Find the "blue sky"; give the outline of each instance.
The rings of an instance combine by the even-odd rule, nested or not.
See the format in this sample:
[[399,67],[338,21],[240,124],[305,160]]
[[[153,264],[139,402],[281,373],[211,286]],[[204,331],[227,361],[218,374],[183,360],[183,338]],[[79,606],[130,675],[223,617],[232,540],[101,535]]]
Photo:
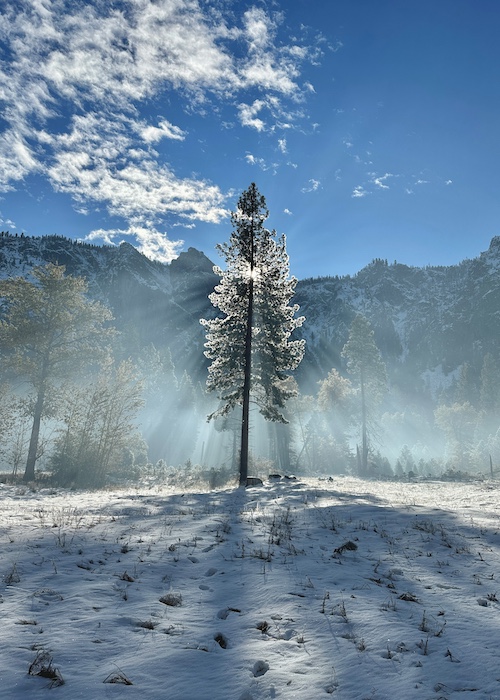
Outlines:
[[416,265],[451,264],[479,254],[500,231],[499,163],[500,159],[500,9],[497,0],[287,0],[251,3],[230,0],[1,0],[0,25],[0,228],[36,235],[56,234],[115,245],[126,239],[148,255],[167,261],[192,245],[219,263],[214,244],[227,240],[231,229],[228,216],[242,190],[254,180],[269,204],[269,227],[286,234],[292,272],[299,277],[354,274],[375,257]]

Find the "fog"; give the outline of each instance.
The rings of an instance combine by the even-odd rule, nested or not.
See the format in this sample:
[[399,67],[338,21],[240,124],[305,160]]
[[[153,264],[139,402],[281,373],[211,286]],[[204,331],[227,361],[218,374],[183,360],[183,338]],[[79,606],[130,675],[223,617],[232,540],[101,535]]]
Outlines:
[[[497,321],[500,288],[497,271],[500,265],[500,239],[494,238],[489,250],[476,259],[447,268],[411,268],[377,259],[354,277],[303,280],[298,284],[294,298],[306,320],[298,335],[306,340],[306,354],[292,377],[298,394],[285,405],[286,424],[266,422],[260,414],[256,394],[252,398],[250,418],[250,474],[264,477],[272,473],[320,476],[342,474],[374,478],[406,479],[431,477],[464,478],[496,475],[500,465],[500,360]],[[104,251],[59,239],[24,239],[3,235],[2,242],[12,278],[19,274],[18,259],[31,258],[50,245],[51,256],[80,257],[74,275],[92,259],[96,265],[89,291],[98,296],[105,292],[117,331],[106,366],[89,368],[53,378],[47,387],[36,457],[36,477],[75,487],[159,481],[201,482],[214,487],[237,479],[241,429],[241,409],[209,423],[206,417],[219,407],[217,396],[205,392],[208,362],[203,353],[205,338],[199,320],[215,313],[208,298],[216,281],[209,259],[191,248],[170,267],[154,265],[141,256],[127,260],[126,251],[105,249],[104,263],[93,256]],[[28,362],[23,375],[15,364],[16,349],[0,345],[0,470],[4,478],[21,478],[26,464],[36,402],[35,385],[30,380]],[[365,369],[365,408],[358,378],[344,352],[354,319],[362,313],[373,332],[370,342],[360,341],[361,350],[372,344],[371,357],[378,357],[377,370]],[[105,271],[123,262],[114,275],[108,275],[109,289],[104,286]]]
[[[260,414],[258,404],[252,403],[250,418],[250,474],[262,477],[275,473],[314,476],[346,474],[376,478],[407,479],[433,477],[458,478],[492,476],[500,462],[500,439],[495,402],[492,398],[493,377],[485,375],[493,360],[486,358],[487,369],[474,378],[466,365],[432,389],[406,396],[389,377],[385,394],[367,420],[369,456],[366,471],[360,467],[361,422],[358,389],[345,371],[335,374],[347,382],[349,397],[334,397],[326,404],[324,391],[329,377],[304,383],[306,387],[316,386],[315,394],[298,386],[297,396],[289,401],[286,410],[288,424],[267,422]],[[106,399],[101,390],[99,406],[90,389],[103,380],[91,375],[77,386],[54,386],[50,412],[43,417],[36,475],[67,486],[96,486],[144,481],[202,483],[214,489],[237,478],[242,415],[238,408],[226,417],[207,422],[207,415],[218,407],[217,398],[206,393],[202,382],[191,377],[186,368],[179,374],[168,353],[149,346],[129,365],[130,375],[122,377],[122,384],[113,383],[108,369]],[[30,408],[33,398],[18,379],[12,375],[2,383],[2,408],[0,444],[1,471],[5,478],[23,475],[31,428]],[[111,417],[126,400],[134,404],[128,413],[118,416],[114,434],[104,436]],[[97,466],[98,452],[90,448],[106,438],[110,442],[107,461]],[[80,462],[68,446],[79,444]],[[86,426],[86,445],[82,445],[83,422]],[[468,381],[469,398],[463,393]],[[88,427],[90,414],[94,425]],[[71,469],[63,460],[71,461]]]

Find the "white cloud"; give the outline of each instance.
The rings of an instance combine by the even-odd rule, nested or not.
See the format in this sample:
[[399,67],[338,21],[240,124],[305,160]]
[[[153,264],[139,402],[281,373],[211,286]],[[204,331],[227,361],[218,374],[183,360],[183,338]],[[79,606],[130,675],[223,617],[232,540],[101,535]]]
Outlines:
[[286,207],[283,211],[283,213],[289,216],[291,216],[294,214],[287,208]]
[[310,179],[307,186],[304,187],[300,190],[304,193],[309,193],[315,191],[316,191],[320,188],[321,184],[322,183],[318,180],[314,179]]
[[362,185],[360,185],[355,187],[351,195],[352,198],[362,198],[368,195],[369,194]]
[[136,221],[138,217],[152,219],[173,214],[183,218],[214,222],[220,221],[228,213],[224,206],[224,197],[217,187],[196,179],[180,179],[165,165],[158,163],[148,150],[130,147],[133,143],[133,134],[126,119],[112,121],[103,116],[89,115],[72,119],[72,128],[64,134],[52,138],[54,153],[52,165],[46,171],[55,191],[70,193],[77,203],[104,203],[111,214]]
[[255,100],[252,105],[249,105],[242,103],[238,106],[241,125],[254,128],[258,131],[262,131],[265,130],[265,123],[262,119],[257,117],[257,115],[265,105],[264,100]]
[[[267,95],[265,99],[256,99],[251,104],[241,103],[238,106],[239,117],[241,125],[252,128],[260,132],[267,131],[274,131],[278,129],[282,131],[293,128],[293,124],[304,116],[300,109],[291,111],[285,109],[280,99],[275,95]],[[286,147],[286,138],[279,141]]]
[[251,52],[257,52],[267,47],[274,29],[274,24],[262,9],[254,7],[244,13],[244,23],[246,36]]
[[20,130],[14,127],[0,135],[0,191],[7,191],[15,189],[14,182],[22,180],[28,173],[38,170],[40,166],[33,148],[29,144],[26,138]]
[[4,218],[2,213],[0,210],[0,227],[4,230],[8,230],[13,229],[14,231],[17,227],[14,221],[13,221],[9,218]]
[[192,229],[196,228],[196,224],[194,223],[186,224],[188,223],[181,222],[177,222],[173,224],[172,227],[173,228],[181,227],[185,229]]
[[162,138],[166,138],[174,140],[185,140],[186,132],[166,120],[162,120],[157,127],[150,125],[141,129],[140,134],[143,139],[146,143],[158,143]]
[[262,9],[254,7],[244,13],[244,37],[248,44],[248,55],[241,65],[239,74],[247,86],[257,85],[284,94],[290,95],[298,91],[298,86],[296,80],[299,74],[297,63],[303,61],[307,55],[307,50],[299,51],[297,46],[293,53],[286,49],[280,51],[273,40],[276,34],[276,24]]
[[97,229],[92,232],[84,239],[88,241],[101,241],[109,245],[116,245],[123,241],[124,237],[133,237],[137,242],[137,246],[138,250],[151,259],[155,259],[167,263],[171,262],[179,253],[184,243],[182,240],[172,241],[167,237],[167,235],[156,230],[152,224],[146,227],[139,224],[133,225],[126,229]]
[[390,173],[386,173],[382,176],[376,176],[374,175],[372,180],[373,184],[380,188],[381,189],[390,189],[386,183],[387,182],[385,181],[394,176]]
[[154,259],[158,259],[164,262],[171,262],[179,253],[184,242],[183,240],[173,241],[169,240],[166,234],[160,232],[151,226],[146,227],[139,225],[132,225],[129,230],[131,235],[137,240],[139,244],[138,249],[148,257]]
[[446,181],[445,184],[445,185],[449,186],[449,185],[453,184],[453,181],[450,179]]
[[267,163],[262,157],[257,157],[252,154],[247,153],[245,157],[248,164],[258,166],[261,170],[266,171],[273,170],[275,173],[279,165],[276,163]]
[[174,248],[165,247],[164,234],[153,228],[167,217],[178,217],[182,220],[218,221],[227,214],[220,188],[201,179],[181,177],[161,160],[153,146],[161,141],[182,141],[189,137],[185,128],[162,115],[154,124],[143,120],[142,101],[163,100],[168,92],[178,93],[188,109],[209,108],[212,100],[235,104],[241,125],[258,130],[288,127],[303,116],[300,110],[287,111],[287,101],[297,105],[312,89],[311,84],[300,85],[301,64],[314,57],[316,49],[276,39],[281,18],[254,6],[236,20],[233,7],[226,19],[218,8],[196,0],[121,0],[120,4],[92,0],[77,4],[66,0],[5,0],[0,17],[0,41],[5,46],[4,60],[0,67],[0,86],[5,126],[0,139],[0,189],[7,191],[34,171],[47,177],[56,191],[70,194],[80,212],[104,206],[108,212],[125,220],[123,231],[129,231],[145,250],[150,229],[150,250],[168,258]]
[[286,152],[287,154],[287,142],[286,138],[282,138],[284,139],[278,139],[278,147],[281,152],[285,154]]

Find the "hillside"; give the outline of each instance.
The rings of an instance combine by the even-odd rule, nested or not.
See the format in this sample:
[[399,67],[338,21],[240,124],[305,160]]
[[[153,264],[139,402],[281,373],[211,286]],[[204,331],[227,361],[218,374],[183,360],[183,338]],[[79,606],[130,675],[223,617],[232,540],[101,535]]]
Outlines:
[[201,373],[203,366],[203,332],[198,319],[208,312],[209,304],[207,297],[217,280],[212,270],[213,265],[203,254],[192,248],[182,254],[169,265],[150,260],[128,243],[123,243],[118,247],[98,246],[77,242],[60,236],[32,237],[3,234],[0,238],[0,277],[28,275],[33,266],[46,264],[50,262],[64,265],[68,274],[85,277],[88,283],[90,296],[103,302],[112,309],[117,328],[121,331],[125,354],[137,355],[141,348],[152,343],[159,347],[169,346],[177,365],[182,369],[188,367],[196,373]]
[[[350,324],[356,313],[364,313],[374,327],[376,340],[386,362],[392,382],[403,389],[418,393],[427,389],[435,392],[449,384],[457,369],[467,361],[478,374],[485,354],[490,352],[497,361],[500,357],[500,237],[494,237],[488,250],[455,266],[418,268],[376,259],[352,277],[328,277],[300,280],[297,286],[296,298],[306,319],[302,332],[307,341],[306,357],[298,372],[299,383],[312,392],[318,379],[323,378],[332,367],[341,368],[341,350],[346,341]],[[0,238],[0,273],[2,277],[28,274],[32,266],[52,262],[65,265],[69,274],[86,276],[90,294],[108,304],[113,310],[118,328],[124,332],[126,349],[135,353],[150,342],[171,348],[176,365],[202,377],[204,372],[203,335],[198,318],[214,313],[207,297],[217,280],[212,270],[213,263],[202,253],[191,247],[169,265],[149,260],[126,242],[117,247],[96,246],[77,242],[59,236],[31,237],[2,234]]]
[[[387,369],[389,384],[374,430],[372,452],[382,474],[387,470],[381,458],[388,458],[392,468],[408,473],[419,467],[422,473],[440,473],[446,468],[432,462],[435,457],[452,469],[488,471],[500,462],[500,443],[496,436],[498,425],[498,381],[500,322],[500,237],[495,237],[488,250],[455,266],[416,268],[376,259],[354,276],[300,280],[295,296],[307,321],[300,331],[306,339],[306,356],[295,374],[302,394],[316,395],[319,383],[333,367],[346,374],[342,352],[354,315],[362,312],[371,323]],[[204,334],[199,319],[215,313],[208,297],[217,281],[211,260],[192,247],[168,265],[149,260],[126,242],[117,247],[98,247],[55,236],[34,238],[1,234],[0,239],[0,274],[4,276],[29,275],[33,266],[55,261],[66,266],[68,274],[86,276],[90,295],[111,307],[120,333],[118,354],[145,364],[151,344],[161,353],[169,349],[179,390],[166,397],[166,389],[156,388],[158,396],[147,405],[146,436],[152,461],[166,457],[169,462],[183,463],[188,457],[215,467],[235,459],[233,433],[208,431],[204,418],[211,410],[201,389],[205,382],[207,362],[203,354]],[[289,468],[340,474],[351,464],[358,436],[355,424],[345,426],[346,443],[339,449],[331,440],[333,420],[310,403],[299,409],[301,417],[293,416],[288,442],[279,443],[277,432],[263,425],[254,434],[254,452],[277,463],[280,470]],[[490,404],[480,402],[486,383],[482,371],[488,358]],[[412,458],[401,460],[402,449],[410,447]],[[169,402],[175,394],[180,404],[174,410]],[[438,421],[435,412],[439,406],[446,406]],[[196,404],[196,417],[191,411],[193,400]],[[221,440],[224,446],[224,458],[219,451]],[[456,392],[461,382],[461,396]]]
[[488,250],[472,260],[466,260],[455,266],[416,268],[377,259],[352,277],[333,277],[304,280],[299,283],[296,298],[308,320],[303,329],[308,343],[308,363],[319,377],[324,376],[328,370],[341,365],[340,352],[347,339],[349,326],[356,313],[362,313],[369,319],[375,331],[375,337],[394,382],[413,386],[415,390],[422,389],[426,382],[430,389],[436,390],[439,383],[446,386],[449,375],[467,361],[479,372],[484,354],[491,353],[497,360],[499,356],[498,339],[500,335],[500,237],[494,237]]

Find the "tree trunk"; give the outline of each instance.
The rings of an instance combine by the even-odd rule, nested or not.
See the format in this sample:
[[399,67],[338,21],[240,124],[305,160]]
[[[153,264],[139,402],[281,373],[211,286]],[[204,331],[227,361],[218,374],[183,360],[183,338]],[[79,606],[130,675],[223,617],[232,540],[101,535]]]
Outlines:
[[37,456],[41,419],[43,410],[45,395],[45,386],[39,389],[33,415],[33,422],[25,471],[23,479],[26,482],[34,481],[35,477],[35,465]]
[[[253,291],[254,282],[253,278],[250,274],[249,284],[248,305],[247,322],[245,340],[244,374],[243,397],[242,425],[241,434],[240,467],[240,472],[239,485],[245,487],[247,482],[248,472],[249,440],[249,422],[251,370],[252,333],[253,317]],[[253,271],[253,264],[251,270],[251,275]]]
[[368,448],[367,425],[367,417],[365,393],[364,376],[363,369],[361,369],[360,383],[361,395],[362,426],[362,438],[361,461],[361,470],[363,476],[367,474],[368,468]]
[[272,423],[273,428],[275,447],[275,464],[279,472],[280,471],[289,472],[290,466],[290,443],[289,424],[277,423]]

